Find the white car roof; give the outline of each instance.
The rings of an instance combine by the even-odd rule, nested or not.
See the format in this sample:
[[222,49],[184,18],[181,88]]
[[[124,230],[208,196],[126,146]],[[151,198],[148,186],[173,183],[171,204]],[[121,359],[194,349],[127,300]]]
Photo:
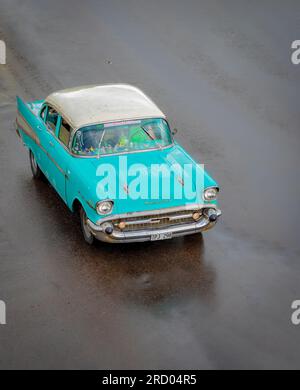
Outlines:
[[133,86],[126,84],[110,84],[106,85],[96,85],[84,86],[58,91],[51,94],[44,100],[60,113],[69,123],[75,129],[91,124],[133,119],[154,118],[165,118],[163,112],[156,106],[154,102],[139,89]]

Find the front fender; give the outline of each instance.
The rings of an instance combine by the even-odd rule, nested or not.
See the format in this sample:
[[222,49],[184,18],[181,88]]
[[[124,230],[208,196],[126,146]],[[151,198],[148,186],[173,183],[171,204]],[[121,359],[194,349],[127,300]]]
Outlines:
[[92,178],[88,175],[87,175],[85,167],[81,164],[75,156],[71,161],[68,170],[68,179],[66,182],[66,201],[68,206],[73,213],[74,211],[74,205],[77,200],[81,204],[85,211],[87,216],[91,221],[95,222],[99,219],[99,215],[96,211],[96,205],[98,200],[96,194],[94,190],[94,184]]

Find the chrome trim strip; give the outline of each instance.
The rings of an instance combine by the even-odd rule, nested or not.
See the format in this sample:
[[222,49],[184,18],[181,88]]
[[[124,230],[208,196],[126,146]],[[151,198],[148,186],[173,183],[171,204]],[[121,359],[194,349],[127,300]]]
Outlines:
[[19,128],[28,136],[38,145],[40,146],[40,140],[37,134],[35,133],[30,125],[23,115],[18,111],[17,114],[16,122],[16,126]]
[[[142,224],[153,224],[160,223],[160,219],[159,217],[155,218],[156,217],[152,218],[135,220],[126,220],[125,218],[124,222],[126,222],[126,226]],[[192,213],[189,214],[179,215],[170,216],[166,215],[167,216],[162,216],[161,219],[165,219],[171,221],[175,221],[179,219],[185,219],[192,218]],[[157,219],[157,221],[154,220]]]
[[153,210],[138,212],[133,212],[118,214],[110,215],[110,216],[99,219],[96,223],[96,225],[100,225],[101,223],[115,220],[119,219],[135,217],[140,217],[147,216],[151,217],[151,215],[158,215],[176,212],[179,211],[192,211],[201,209],[206,208],[213,208],[217,209],[217,206],[214,204],[187,204],[183,206],[182,206],[163,208]]

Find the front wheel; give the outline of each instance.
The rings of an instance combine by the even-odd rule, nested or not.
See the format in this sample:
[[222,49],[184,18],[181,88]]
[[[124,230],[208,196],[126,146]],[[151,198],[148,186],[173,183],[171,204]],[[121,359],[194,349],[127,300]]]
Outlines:
[[89,228],[87,224],[87,216],[82,206],[80,209],[80,216],[81,228],[83,235],[85,241],[90,245],[92,245],[95,239]]
[[32,174],[34,179],[38,179],[42,178],[43,174],[38,165],[34,155],[30,149],[29,154],[30,163]]

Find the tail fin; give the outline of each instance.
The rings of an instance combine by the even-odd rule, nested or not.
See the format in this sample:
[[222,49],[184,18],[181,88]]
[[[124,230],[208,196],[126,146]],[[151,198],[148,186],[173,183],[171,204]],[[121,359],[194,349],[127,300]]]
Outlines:
[[24,143],[28,145],[29,143],[33,141],[38,144],[41,144],[37,133],[38,119],[34,113],[31,110],[28,104],[22,100],[19,96],[16,96],[17,108],[16,129],[17,133],[22,139]]

